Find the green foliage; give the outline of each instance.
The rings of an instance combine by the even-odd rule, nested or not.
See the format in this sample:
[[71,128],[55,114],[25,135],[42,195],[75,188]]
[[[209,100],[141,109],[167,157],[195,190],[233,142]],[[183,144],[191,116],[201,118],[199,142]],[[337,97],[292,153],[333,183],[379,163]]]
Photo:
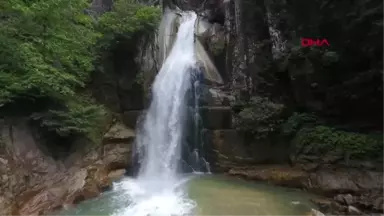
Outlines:
[[[94,46],[101,35],[95,30],[92,18],[83,12],[89,5],[86,0],[63,0],[29,1],[13,0],[6,3],[1,9],[4,18],[0,20],[0,67],[0,107],[5,108],[0,111],[4,115],[12,115],[16,114],[10,107],[16,107],[25,105],[23,114],[30,115],[32,119],[41,123],[41,126],[55,132],[61,136],[67,136],[78,134],[91,135],[92,131],[98,124],[103,113],[100,106],[84,101],[77,91],[85,86],[93,67],[95,52]],[[36,110],[31,106],[34,104],[45,104]],[[39,114],[31,115],[32,111]]]
[[160,16],[160,9],[125,0],[116,1],[113,10],[104,14],[98,19],[85,13],[90,6],[89,0],[48,0],[44,1],[36,0],[29,1],[19,0],[1,1],[0,10],[0,115],[22,115],[29,116],[43,128],[61,136],[85,135],[94,141],[100,140],[101,128],[106,117],[106,110],[89,97],[81,94],[86,88],[91,74],[94,70],[95,61],[104,54],[99,47],[111,49],[122,41],[135,44],[134,37],[139,37],[144,34],[149,34],[156,26]]
[[5,15],[0,21],[0,69],[0,106],[14,101],[21,97],[38,98],[46,96],[61,100],[74,96],[76,87],[84,86],[84,82],[93,68],[93,56],[92,47],[95,43],[99,35],[94,31],[91,18],[82,12],[88,5],[85,0],[61,0],[31,1],[11,0],[1,8],[1,13]]
[[46,128],[47,130],[56,132],[59,136],[79,135],[83,134],[95,141],[97,140],[96,137],[101,137],[101,133],[97,135],[99,129],[103,123],[106,117],[107,113],[103,106],[97,104],[86,97],[79,97],[74,101],[67,101],[66,105],[63,109],[49,110],[45,112],[32,115],[32,119],[39,121],[42,127]]
[[161,18],[161,11],[159,7],[149,6],[142,1],[128,0],[116,0],[111,11],[102,15],[98,19],[98,29],[103,35],[102,39],[98,42],[97,46],[99,53],[98,65],[97,72],[103,77],[107,79],[112,79],[112,82],[116,82],[115,78],[121,74],[122,70],[130,70],[131,75],[137,73],[137,77],[130,76],[129,85],[124,88],[130,89],[134,88],[134,84],[142,84],[144,78],[142,73],[138,72],[139,68],[136,61],[134,60],[139,52],[138,45],[145,41],[151,40],[155,35],[154,33]]
[[285,135],[293,135],[297,133],[299,129],[301,129],[305,124],[305,126],[317,124],[319,120],[318,119],[314,114],[300,113],[295,112],[282,124],[282,133]]
[[310,113],[293,113],[282,125],[282,133],[291,143],[293,150],[297,153],[321,156],[327,154],[337,155],[347,157],[346,159],[375,159],[380,157],[382,152],[382,143],[383,139],[382,134],[365,134],[353,132],[350,132],[334,128],[326,125],[326,122],[322,121],[318,116]]
[[266,98],[258,97],[252,97],[249,103],[244,104],[242,109],[236,116],[236,127],[241,131],[246,132],[252,134],[254,138],[258,139],[262,139],[274,133],[279,131],[281,124],[283,120],[282,116],[285,108],[282,104],[278,104],[271,101]]
[[157,27],[160,20],[161,14],[160,8],[137,3],[131,0],[119,0],[114,2],[113,11],[103,14],[99,19],[99,24],[98,29],[103,33],[104,37],[100,44],[100,46],[106,49],[115,47],[121,43],[128,40],[132,40],[135,35],[143,36],[148,34],[152,34],[154,29]]
[[363,158],[367,159],[372,159],[379,158],[382,154],[382,139],[376,139],[371,136],[364,134],[343,131],[334,129],[330,127],[324,126],[317,126],[313,127],[305,127],[299,130],[296,136],[293,141],[296,149],[301,149],[305,147],[308,149],[311,149],[304,153],[311,154],[321,155],[330,152],[334,154],[338,152],[345,155],[349,158],[354,159],[359,159]]
[[382,157],[382,144],[383,138],[382,134],[365,134],[345,131],[325,125],[327,123],[314,114],[310,113],[293,113],[289,118],[285,119],[284,106],[279,104],[275,104],[264,98],[253,98],[251,103],[242,105],[241,111],[237,114],[236,118],[237,128],[241,131],[252,134],[252,139],[255,141],[262,139],[274,137],[282,137],[287,143],[291,143],[292,149],[297,154],[303,154],[324,155],[329,153],[344,156],[350,159],[376,159]]

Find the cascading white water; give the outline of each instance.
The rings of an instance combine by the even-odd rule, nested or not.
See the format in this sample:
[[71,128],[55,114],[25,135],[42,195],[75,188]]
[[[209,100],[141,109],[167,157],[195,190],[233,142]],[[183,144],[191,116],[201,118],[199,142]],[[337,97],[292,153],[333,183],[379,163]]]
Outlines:
[[143,127],[138,136],[138,142],[139,152],[144,149],[139,175],[140,179],[144,180],[155,176],[161,179],[166,178],[171,179],[175,178],[178,162],[180,158],[180,150],[185,119],[186,105],[186,93],[191,87],[191,70],[196,64],[194,49],[194,25],[196,17],[195,13],[186,13],[182,18],[182,22],[179,29],[175,43],[170,54],[163,65],[153,84],[152,101],[145,118]]
[[129,207],[116,211],[116,215],[138,216],[157,215],[179,215],[190,214],[194,207],[194,202],[187,197],[182,187],[186,180],[177,174],[181,153],[181,148],[187,107],[186,102],[186,95],[191,86],[192,70],[196,65],[196,60],[194,46],[194,26],[196,19],[196,14],[192,12],[183,12],[179,29],[172,49],[169,55],[166,59],[154,82],[152,89],[152,100],[149,108],[147,112],[142,126],[137,135],[137,148],[140,159],[140,169],[136,179],[124,180],[116,185],[115,190],[126,190],[131,203]]
[[176,13],[168,8],[164,8],[162,20],[159,27],[158,36],[158,47],[159,45],[158,60],[159,64],[162,65],[165,61],[169,53],[174,41],[175,37],[176,27],[178,16]]

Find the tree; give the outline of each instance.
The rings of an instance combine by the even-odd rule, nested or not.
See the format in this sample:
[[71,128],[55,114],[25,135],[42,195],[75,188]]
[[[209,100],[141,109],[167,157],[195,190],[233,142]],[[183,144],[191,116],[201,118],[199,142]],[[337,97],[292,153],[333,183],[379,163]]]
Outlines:
[[110,47],[122,36],[129,40],[133,34],[143,31],[151,31],[158,18],[155,8],[130,1],[117,1],[113,11],[104,14],[99,20],[87,14],[90,4],[88,0],[0,0],[0,116],[22,115],[38,122],[41,126],[62,136],[67,136],[75,134],[89,134],[98,129],[104,113],[104,107],[95,102],[87,92],[87,85],[98,59],[102,52],[97,45],[102,44]]
[[24,98],[34,100],[39,98],[48,97],[55,100],[65,100],[69,97],[74,96],[76,88],[83,86],[93,68],[93,62],[94,58],[93,47],[100,35],[94,29],[92,18],[82,12],[88,5],[86,0],[63,0],[29,1],[13,0],[5,3],[1,11],[2,17],[0,26],[0,107],[13,102],[19,98]]

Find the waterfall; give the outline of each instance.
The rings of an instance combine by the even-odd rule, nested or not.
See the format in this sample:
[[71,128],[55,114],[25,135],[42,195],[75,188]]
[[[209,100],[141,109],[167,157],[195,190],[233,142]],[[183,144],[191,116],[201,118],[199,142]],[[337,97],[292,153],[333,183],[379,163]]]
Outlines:
[[169,55],[166,59],[159,73],[155,79],[152,90],[152,100],[149,108],[146,114],[142,129],[137,135],[137,145],[141,159],[141,167],[139,173],[139,178],[151,178],[155,175],[159,178],[174,178],[177,171],[177,166],[180,159],[181,144],[183,136],[183,129],[185,121],[186,103],[186,94],[191,87],[190,83],[191,73],[196,64],[194,49],[194,25],[196,17],[195,13],[186,13],[182,18],[180,26],[175,43]]
[[[184,131],[187,118],[188,99],[187,95],[193,88],[193,73],[198,70],[194,41],[194,27],[197,16],[194,12],[181,12],[180,25],[175,40],[171,49],[154,81],[152,89],[152,100],[146,113],[144,119],[137,132],[136,149],[139,159],[140,168],[136,179],[130,179],[122,181],[115,186],[115,190],[127,190],[130,204],[127,208],[121,209],[114,213],[117,215],[137,216],[156,215],[181,215],[190,214],[195,205],[193,201],[188,198],[183,187],[184,183],[188,180],[180,175],[178,171],[181,161],[181,149],[184,139]],[[167,27],[173,26],[169,21]],[[165,32],[170,32],[169,29],[164,29]],[[167,49],[169,44],[167,43],[164,48]]]
[[163,17],[159,28],[159,35],[158,39],[159,43],[159,49],[158,62],[162,65],[165,61],[173,44],[171,43],[176,40],[175,39],[177,28],[176,30],[177,19],[179,16],[171,10],[169,8],[165,8],[163,13]]

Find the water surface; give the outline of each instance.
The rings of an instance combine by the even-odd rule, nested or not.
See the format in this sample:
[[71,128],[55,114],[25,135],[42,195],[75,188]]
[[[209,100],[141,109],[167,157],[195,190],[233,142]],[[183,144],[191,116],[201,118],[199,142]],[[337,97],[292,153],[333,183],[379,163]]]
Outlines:
[[[304,192],[286,188],[273,186],[260,183],[249,182],[233,178],[216,175],[196,175],[186,183],[186,191],[188,191],[188,196],[195,204],[193,215],[308,215],[313,205],[309,200],[314,196]],[[116,184],[113,190],[105,193],[96,199],[88,200],[71,209],[60,211],[60,215],[114,215],[147,216],[144,214],[131,214],[127,213],[126,209],[131,209],[130,192],[119,186],[119,184],[125,184],[133,179],[127,178]],[[144,208],[148,207],[152,208],[155,204],[166,209],[170,207],[174,208],[177,204],[172,196],[162,195],[147,198],[142,206],[138,207],[142,209],[141,213],[145,212]],[[166,215],[158,213],[150,215]]]
[[251,182],[230,177],[212,175],[194,178],[189,184],[189,192],[190,198],[196,201],[197,205],[195,210],[197,215],[307,215],[314,206],[309,200],[314,196],[301,191],[259,183]]

